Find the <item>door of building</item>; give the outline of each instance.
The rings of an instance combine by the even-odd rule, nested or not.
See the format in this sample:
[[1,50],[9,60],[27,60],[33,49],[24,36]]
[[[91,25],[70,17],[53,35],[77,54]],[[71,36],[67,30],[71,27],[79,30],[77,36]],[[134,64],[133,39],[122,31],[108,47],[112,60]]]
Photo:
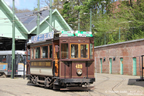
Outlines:
[[134,56],[133,61],[133,74],[134,76],[137,75],[136,64],[136,58]]
[[100,60],[101,72],[102,74],[102,57]]
[[112,58],[110,58],[109,61],[109,73],[112,74]]
[[120,58],[120,74],[123,75],[123,58]]

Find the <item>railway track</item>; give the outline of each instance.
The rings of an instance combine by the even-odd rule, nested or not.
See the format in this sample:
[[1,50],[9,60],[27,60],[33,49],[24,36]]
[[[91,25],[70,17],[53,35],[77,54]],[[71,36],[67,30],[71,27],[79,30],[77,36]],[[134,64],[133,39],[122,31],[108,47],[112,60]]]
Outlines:
[[0,94],[2,92],[8,95],[9,96],[17,96],[17,95],[11,92],[5,91],[0,89]]
[[[116,84],[111,88],[113,92],[114,93],[119,96],[123,96],[121,95],[114,90],[121,85],[123,81],[124,83],[125,79],[120,77],[122,80]],[[103,93],[97,90],[98,89],[100,88],[95,88],[92,92],[93,93],[99,93],[100,95],[101,96],[111,96],[105,93]],[[104,83],[110,79],[110,77],[106,76],[101,76],[107,78],[102,81],[94,85],[97,86],[98,86]],[[91,92],[89,92],[90,96],[94,96],[91,94]],[[118,78],[119,78],[119,77],[118,76]],[[95,92],[95,91],[96,91],[97,92]]]
[[[90,92],[89,91],[90,96],[93,96],[92,92],[93,93],[96,93],[97,95],[97,93],[101,96],[110,96],[105,93],[103,93],[97,90],[97,88],[94,88],[94,90]],[[107,76],[102,76],[106,78],[107,79],[105,79],[100,82],[96,84],[93,85],[96,86],[97,86],[103,83],[104,83],[109,80],[109,77]],[[95,92],[95,91],[96,91],[97,92]]]
[[123,79],[113,87],[112,86],[112,91],[119,96],[123,96],[119,94],[114,90],[114,89],[121,85],[124,80],[125,82],[125,79],[124,78],[120,78]]

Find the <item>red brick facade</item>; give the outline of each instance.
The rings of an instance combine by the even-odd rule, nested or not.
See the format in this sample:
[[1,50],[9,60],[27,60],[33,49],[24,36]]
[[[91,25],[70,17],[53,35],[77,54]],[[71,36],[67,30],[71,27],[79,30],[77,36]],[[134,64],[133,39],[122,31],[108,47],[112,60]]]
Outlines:
[[[95,47],[95,60],[97,72],[101,73],[101,66],[100,59],[102,59],[102,73],[109,73],[110,67],[109,68],[110,60],[108,59],[112,58],[112,69],[112,74],[120,74],[120,58],[123,58],[123,74],[126,75],[133,75],[133,58],[136,58],[136,71],[137,69],[136,75],[141,75],[140,71],[142,70],[141,67],[142,63],[140,62],[142,62],[141,55],[144,55],[144,39],[140,39],[138,40],[128,41],[126,42],[118,43],[107,45],[106,45]],[[105,57],[105,62],[104,60]],[[115,60],[113,60],[114,59],[115,57]],[[140,64],[140,68],[139,66]]]

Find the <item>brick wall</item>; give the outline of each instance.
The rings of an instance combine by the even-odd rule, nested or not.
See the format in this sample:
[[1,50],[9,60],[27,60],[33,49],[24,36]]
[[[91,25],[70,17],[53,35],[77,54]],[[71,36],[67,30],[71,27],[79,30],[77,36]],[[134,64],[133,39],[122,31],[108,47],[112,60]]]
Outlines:
[[[142,74],[139,72],[142,71],[141,68],[142,63],[141,59],[141,55],[144,55],[144,39],[138,39],[140,40],[136,40],[124,42],[118,43],[107,45],[106,45],[95,47],[95,54],[96,66],[97,72],[101,72],[101,65],[100,60],[102,57],[102,73],[109,73],[110,65],[109,67],[110,61],[109,59],[112,58],[112,69],[112,74],[120,74],[120,58],[123,58],[123,74],[126,75],[133,75],[133,58],[136,58],[136,74],[138,75]],[[104,60],[105,57],[105,62]],[[114,59],[115,57],[115,60],[113,60]]]

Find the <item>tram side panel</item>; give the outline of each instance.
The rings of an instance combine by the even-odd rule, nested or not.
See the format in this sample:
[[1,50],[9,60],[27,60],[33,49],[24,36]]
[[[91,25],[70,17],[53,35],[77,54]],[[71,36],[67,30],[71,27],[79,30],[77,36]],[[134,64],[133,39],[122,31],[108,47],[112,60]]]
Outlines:
[[48,76],[53,76],[52,69],[52,62],[50,61],[42,62],[32,61],[31,64],[30,71],[31,75],[42,75],[45,76],[43,75]]
[[[58,77],[62,78],[66,78],[64,79],[69,78],[94,78],[94,63],[92,60],[91,62],[89,61],[90,62],[84,61],[73,61],[69,63],[65,62],[61,62],[60,65],[60,76]],[[78,72],[83,72],[80,74],[78,74]]]

